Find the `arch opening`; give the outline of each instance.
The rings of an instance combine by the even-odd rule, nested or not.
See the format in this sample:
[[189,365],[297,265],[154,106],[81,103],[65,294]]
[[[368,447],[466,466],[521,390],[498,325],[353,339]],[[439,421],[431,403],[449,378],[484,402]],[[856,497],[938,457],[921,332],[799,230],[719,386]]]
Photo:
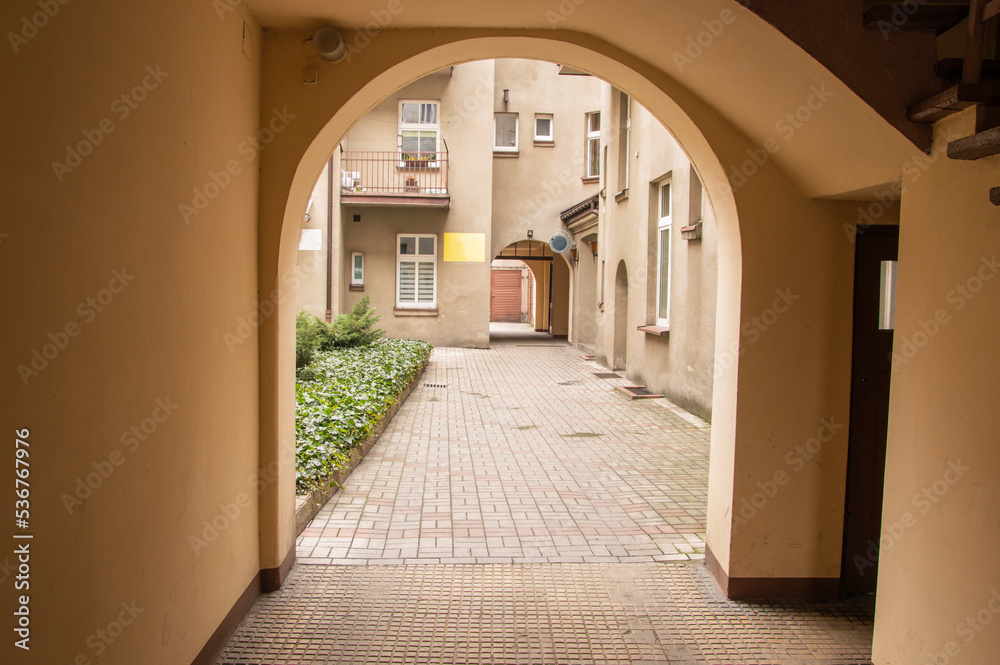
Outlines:
[[624,260],[619,262],[616,272],[614,284],[614,336],[612,369],[619,370],[625,370],[628,366],[628,346],[630,322],[629,317],[629,284],[627,267]]
[[[793,442],[829,412],[840,413],[847,402],[846,391],[819,389],[849,346],[838,322],[845,313],[838,284],[814,273],[815,253],[838,275],[850,269],[850,253],[832,242],[839,234],[821,220],[843,222],[850,208],[813,202],[772,162],[759,170],[753,188],[732,188],[723,162],[734,162],[754,146],[707,105],[662,73],[613,49],[577,43],[576,36],[557,32],[542,36],[457,37],[453,42],[430,45],[390,63],[380,63],[355,91],[328,91],[325,115],[317,111],[300,131],[275,181],[262,196],[262,217],[283,220],[262,230],[261,289],[274,283],[293,259],[298,221],[308,198],[308,192],[330,149],[371,106],[423,75],[457,64],[492,58],[514,57],[561,63],[611,82],[666,127],[689,157],[714,216],[717,235],[717,291],[715,295],[714,366],[711,372],[712,458],[709,474],[708,564],[725,588],[731,578],[795,578],[828,580],[839,568],[839,547],[826,538],[842,515],[817,502],[790,521],[784,518],[803,504],[795,497],[810,495],[815,484],[833,487],[832,497],[844,487],[839,451],[826,470],[803,475],[803,485],[773,503],[772,517],[757,519],[750,529],[733,529],[740,499],[753,494],[753,479],[767,477],[781,461],[776,452],[760,455],[769,444],[763,433],[778,428],[781,437]],[[289,397],[292,373],[282,359],[291,347],[289,312],[283,312],[273,329],[261,330],[261,358],[274,368],[262,370],[262,441],[277,440],[295,421]],[[763,311],[781,288],[792,282],[804,291],[810,304],[783,318],[795,324],[781,326],[748,348],[741,336],[741,311]],[[763,394],[737,390],[745,377],[787,366],[789,358],[809,358],[815,369],[808,378],[817,388]],[[793,547],[778,533],[790,530],[797,519],[819,549]],[[262,551],[272,548],[274,555],[292,543],[262,521]],[[781,263],[771,260],[778,249],[799,250],[809,247]],[[813,329],[817,317],[830,326],[816,339],[802,333]],[[268,519],[269,507],[288,500],[264,496],[261,513]],[[489,245],[502,247],[523,234],[520,229],[509,238],[490,238]],[[601,261],[595,267],[600,285],[613,276]],[[632,288],[649,275],[633,264]],[[787,416],[787,405],[800,400],[793,416]],[[745,222],[762,233],[747,237]],[[599,307],[614,294],[599,292]],[[812,225],[793,224],[794,219],[813,219]],[[784,235],[770,232],[776,219]],[[748,471],[737,479],[734,470],[739,465]],[[761,556],[760,542],[773,553]],[[262,461],[274,454],[264,447]],[[600,235],[598,245],[608,243],[608,237]],[[278,521],[282,510],[269,512]]]
[[[278,241],[276,270],[262,266],[262,275],[273,282],[275,275],[286,274],[294,262],[301,219],[309,199],[309,191],[329,159],[330,146],[338,145],[365,112],[419,77],[462,63],[512,56],[566,65],[587,72],[628,92],[665,126],[702,174],[720,230],[719,253],[730,258],[719,262],[717,321],[716,333],[725,345],[737,343],[739,298],[739,232],[734,198],[719,159],[705,137],[685,112],[655,83],[631,67],[592,50],[557,39],[487,38],[463,41],[431,49],[390,67],[340,104],[326,123],[317,122],[298,158],[283,206],[283,220]],[[294,422],[291,396],[293,375],[283,360],[294,344],[289,327],[281,325],[280,320],[293,314],[289,309],[281,314],[273,342],[277,355],[274,380],[262,372],[262,402],[275,404],[272,417],[262,417],[263,428],[272,427],[276,438],[290,430]],[[282,532],[283,510],[268,510],[262,505],[262,551],[271,550],[276,558],[294,539],[290,529]],[[735,380],[731,380],[712,399],[721,403],[715,405],[717,433],[731,446],[732,405],[735,401]],[[554,263],[565,276],[566,305],[564,319],[548,329],[558,334],[560,324],[573,341],[577,341],[569,328],[577,287],[572,263],[564,256]],[[593,263],[591,277],[605,278],[594,252],[590,250],[593,234],[588,234],[587,246],[576,250]],[[721,521],[717,526],[722,551],[728,550],[728,525]],[[579,336],[597,336],[592,324],[582,319]],[[496,235],[490,244],[502,247],[517,239]],[[291,504],[287,499],[263,496],[262,503]],[[267,336],[262,335],[262,360],[267,352]],[[735,376],[735,366],[725,373]],[[524,230],[516,229],[510,232],[521,235]],[[262,461],[269,455],[262,449]]]

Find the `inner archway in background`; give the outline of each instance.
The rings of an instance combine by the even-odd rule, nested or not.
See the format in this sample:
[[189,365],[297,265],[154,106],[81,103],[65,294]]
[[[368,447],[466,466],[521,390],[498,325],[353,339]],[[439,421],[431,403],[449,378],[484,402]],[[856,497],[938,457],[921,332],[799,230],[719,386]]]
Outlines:
[[627,268],[625,262],[621,260],[617,267],[614,284],[614,294],[613,315],[614,319],[613,370],[623,370],[627,368],[628,351],[629,315],[629,282]]

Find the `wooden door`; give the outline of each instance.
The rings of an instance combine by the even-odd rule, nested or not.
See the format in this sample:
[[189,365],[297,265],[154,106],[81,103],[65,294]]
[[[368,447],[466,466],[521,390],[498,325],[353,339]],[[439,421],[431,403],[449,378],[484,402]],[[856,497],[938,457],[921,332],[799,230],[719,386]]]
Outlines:
[[898,226],[872,226],[857,235],[855,271],[852,379],[842,581],[843,592],[853,594],[873,592],[876,586],[882,513],[893,335],[892,322],[889,316],[895,281],[895,264],[898,254]]

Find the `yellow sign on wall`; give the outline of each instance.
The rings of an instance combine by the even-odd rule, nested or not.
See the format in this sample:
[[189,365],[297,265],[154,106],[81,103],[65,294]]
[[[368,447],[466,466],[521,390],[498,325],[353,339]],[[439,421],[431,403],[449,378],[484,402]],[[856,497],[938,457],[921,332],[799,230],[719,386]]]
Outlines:
[[485,262],[486,251],[485,242],[485,233],[444,233],[443,248],[443,261],[448,262]]

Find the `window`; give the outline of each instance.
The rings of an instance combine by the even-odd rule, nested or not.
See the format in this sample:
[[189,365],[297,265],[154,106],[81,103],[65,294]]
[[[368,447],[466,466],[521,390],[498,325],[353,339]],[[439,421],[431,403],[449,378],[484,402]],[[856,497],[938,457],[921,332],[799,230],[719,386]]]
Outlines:
[[352,260],[352,269],[350,284],[352,286],[363,286],[364,282],[364,257],[363,253],[355,252],[351,254]]
[[397,308],[415,308],[434,309],[436,305],[436,235],[401,235],[397,235]]
[[494,152],[516,152],[518,149],[518,118],[517,114],[505,113],[496,113],[494,127],[495,125]]
[[879,330],[894,330],[896,284],[897,280],[897,260],[882,260],[881,263],[880,278]]
[[618,163],[618,188],[621,193],[628,189],[629,175],[629,164],[631,117],[631,107],[630,98],[625,92],[619,91],[619,100]]
[[440,133],[439,116],[439,101],[400,100],[399,105],[399,143],[401,166],[412,166],[416,165],[436,167],[438,158]]
[[585,150],[586,170],[585,177],[600,177],[601,152],[600,150],[601,124],[600,112],[592,112],[586,114],[586,125],[587,135]]
[[535,114],[534,139],[535,142],[549,143],[554,142],[553,114]]
[[657,267],[657,326],[669,327],[670,275],[670,259],[672,220],[671,213],[671,180],[661,181],[657,187],[658,200],[657,205],[658,258]]

